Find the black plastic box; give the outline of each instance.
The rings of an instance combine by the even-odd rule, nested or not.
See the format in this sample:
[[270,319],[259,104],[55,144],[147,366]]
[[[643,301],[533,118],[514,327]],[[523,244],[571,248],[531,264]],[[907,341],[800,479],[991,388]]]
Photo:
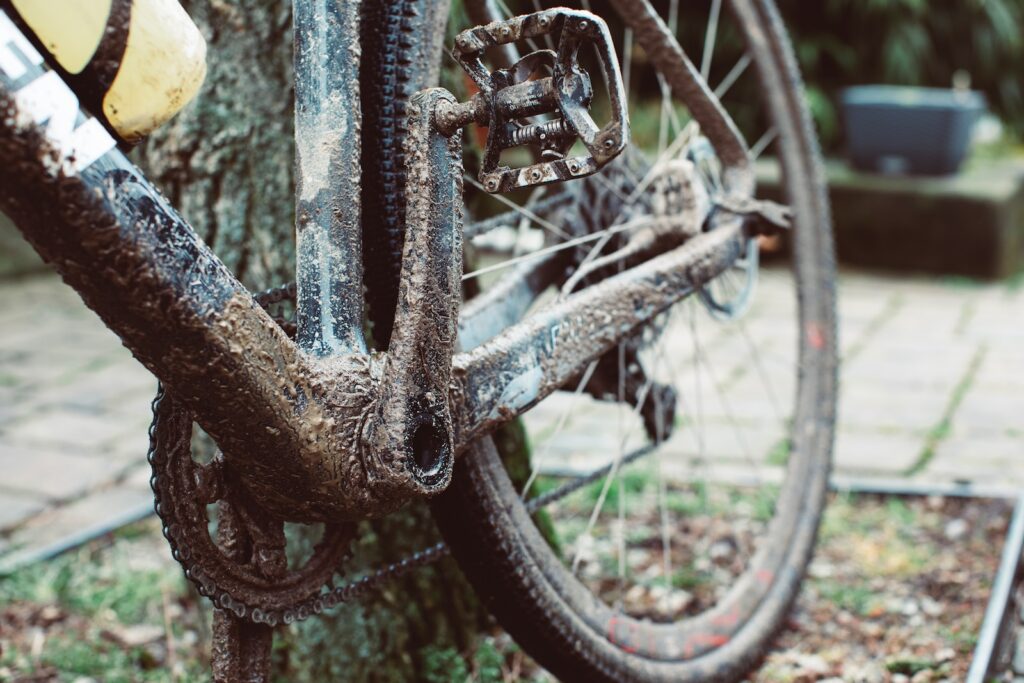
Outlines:
[[855,168],[867,171],[894,174],[940,175],[953,174],[958,170],[967,153],[974,124],[985,108],[985,98],[975,91],[895,86],[857,86],[842,91],[842,104],[846,129],[847,151],[850,162]]

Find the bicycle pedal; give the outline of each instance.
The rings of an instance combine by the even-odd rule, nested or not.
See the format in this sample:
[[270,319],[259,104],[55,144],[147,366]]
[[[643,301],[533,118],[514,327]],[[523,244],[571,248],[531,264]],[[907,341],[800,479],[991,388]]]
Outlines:
[[[624,89],[607,23],[592,13],[561,8],[533,13],[465,30],[456,37],[453,55],[480,90],[470,102],[453,105],[440,119],[442,125],[452,131],[473,121],[488,127],[486,149],[478,180],[488,192],[496,193],[591,175],[618,155],[628,142],[629,130]],[[595,123],[589,112],[595,92],[589,75],[578,61],[579,49],[587,45],[595,46],[610,102],[611,120],[602,127]],[[509,68],[488,71],[481,58],[490,48],[548,36],[558,41],[556,50],[537,50],[526,55]],[[519,146],[534,146],[541,161],[525,167],[512,168],[499,163],[502,151]],[[588,153],[569,157],[571,148],[579,140]],[[539,115],[552,115],[550,120],[530,121]]]

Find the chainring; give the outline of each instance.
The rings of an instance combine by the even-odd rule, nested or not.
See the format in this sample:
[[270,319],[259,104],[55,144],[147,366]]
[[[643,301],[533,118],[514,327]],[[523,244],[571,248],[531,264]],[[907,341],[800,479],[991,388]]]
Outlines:
[[[151,444],[148,458],[152,469],[151,485],[155,496],[155,511],[161,520],[163,534],[170,544],[172,555],[201,594],[211,599],[216,606],[251,622],[272,625],[304,619],[331,606],[322,588],[330,586],[335,573],[348,556],[355,529],[355,524],[326,525],[322,537],[307,560],[298,567],[290,569],[285,552],[284,523],[261,510],[244,492],[219,454],[210,464],[202,465],[193,459],[191,441],[193,426],[192,415],[178,399],[161,388],[153,402],[154,419],[150,431]],[[231,555],[211,536],[208,504],[228,505],[243,531],[242,538],[234,540]]]
[[[249,497],[219,453],[208,465],[195,461],[192,450],[193,417],[184,404],[161,386],[154,400],[148,459],[152,469],[151,486],[155,496],[155,508],[174,558],[200,593],[240,619],[271,625],[294,622],[319,613],[343,599],[333,588],[332,578],[349,555],[356,528],[354,523],[326,525],[322,536],[307,559],[299,567],[289,568],[285,548],[284,522],[266,513]],[[255,299],[265,309],[296,296],[293,283],[255,295]],[[223,529],[216,540],[211,536],[208,506],[216,502],[231,521],[231,530]],[[294,334],[294,324],[275,315],[275,320],[288,334]]]

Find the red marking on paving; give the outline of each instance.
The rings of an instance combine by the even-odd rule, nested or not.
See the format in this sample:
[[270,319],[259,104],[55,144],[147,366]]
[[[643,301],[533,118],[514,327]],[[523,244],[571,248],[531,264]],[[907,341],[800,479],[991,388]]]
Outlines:
[[822,350],[825,345],[825,336],[821,327],[818,323],[812,322],[807,325],[806,333],[807,332],[808,343],[816,350]]
[[774,578],[774,574],[771,570],[763,569],[759,569],[755,574],[755,579],[761,583],[766,585],[771,584]]

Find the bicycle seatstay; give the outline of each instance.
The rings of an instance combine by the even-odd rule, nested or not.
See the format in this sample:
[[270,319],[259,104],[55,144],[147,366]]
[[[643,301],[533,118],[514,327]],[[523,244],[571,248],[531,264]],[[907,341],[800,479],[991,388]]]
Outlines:
[[[149,369],[193,410],[198,423],[213,436],[248,489],[265,506],[288,519],[303,521],[361,517],[386,513],[414,495],[432,494],[444,488],[451,469],[417,462],[415,438],[376,438],[366,422],[390,414],[382,403],[395,398],[395,382],[386,382],[388,355],[355,353],[319,359],[300,350],[255,303],[250,294],[157,191],[80,107],[73,93],[48,69],[23,33],[0,11],[0,208],[14,220],[28,240]],[[567,298],[476,348],[453,357],[447,398],[435,391],[442,376],[418,371],[406,374],[422,398],[405,418],[407,428],[430,423],[448,436],[451,453],[460,452],[473,439],[530,408],[642,324],[724,270],[739,254],[749,235],[738,220]],[[444,268],[426,274],[427,264],[449,262],[461,224],[450,215],[460,209],[457,153],[435,153],[438,130],[431,112],[420,112],[419,125],[433,130],[411,138],[409,158],[426,196],[417,199],[434,211],[416,211],[408,230],[423,235],[422,248],[441,251],[403,271],[403,282],[425,275],[416,291],[425,296],[442,281],[457,294],[457,272]],[[409,348],[428,349],[431,319],[439,330],[455,323],[456,308],[433,304],[441,289],[428,295],[431,313],[419,320]],[[485,340],[489,335],[476,333],[474,318],[517,319],[476,306],[458,325],[467,339]],[[522,310],[524,296],[494,303]],[[442,404],[451,412],[450,429]]]

